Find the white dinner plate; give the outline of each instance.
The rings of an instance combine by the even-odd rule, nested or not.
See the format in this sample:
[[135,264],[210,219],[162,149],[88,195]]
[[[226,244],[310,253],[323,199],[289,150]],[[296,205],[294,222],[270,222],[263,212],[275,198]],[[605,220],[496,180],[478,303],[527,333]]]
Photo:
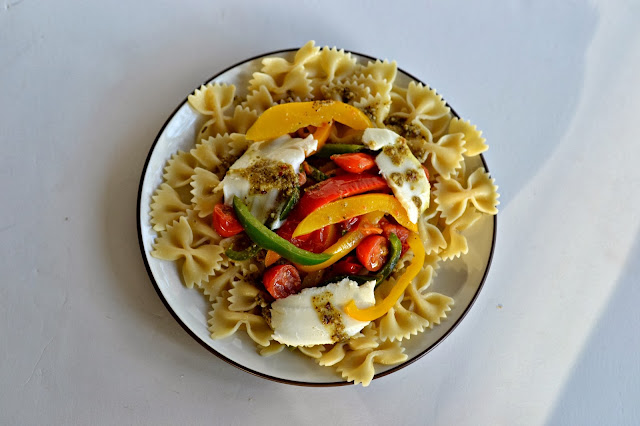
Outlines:
[[[210,305],[198,289],[188,289],[183,284],[175,262],[163,261],[150,256],[152,245],[157,235],[150,223],[150,209],[151,197],[163,180],[163,170],[169,158],[179,150],[187,151],[194,147],[195,137],[204,119],[189,106],[186,98],[167,119],[152,145],[143,170],[139,188],[137,217],[140,248],[148,274],[158,294],[167,308],[186,331],[213,354],[241,369],[264,378],[290,384],[309,386],[334,386],[352,384],[344,381],[334,369],[320,366],[312,359],[295,352],[284,351],[269,357],[260,356],[256,349],[256,344],[243,332],[239,332],[225,339],[211,340],[207,322]],[[429,289],[454,298],[455,303],[440,324],[403,342],[408,358],[404,363],[392,366],[376,365],[376,378],[392,373],[414,362],[429,352],[448,336],[463,319],[477,297],[486,279],[493,254],[496,232],[496,216],[482,215],[482,219],[465,233],[469,246],[469,253],[451,261],[442,262]],[[263,57],[278,56],[292,58],[296,48],[261,55],[236,64],[217,74],[205,83],[214,82],[235,84],[237,96],[245,96],[247,83],[252,73],[259,70]],[[472,170],[482,165],[489,170],[482,155],[467,159],[467,170]],[[400,85],[419,80],[399,68],[396,83]],[[375,58],[351,52],[361,63]]]

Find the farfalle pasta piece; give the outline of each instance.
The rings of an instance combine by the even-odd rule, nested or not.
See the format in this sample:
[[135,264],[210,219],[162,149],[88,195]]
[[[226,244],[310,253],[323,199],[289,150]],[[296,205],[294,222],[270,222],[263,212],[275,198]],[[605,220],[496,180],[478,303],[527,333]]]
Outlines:
[[230,85],[215,83],[210,83],[197,89],[194,93],[188,97],[189,104],[197,111],[201,114],[211,118],[202,126],[200,132],[201,136],[229,133],[228,122],[230,118],[225,112],[233,106],[236,89],[234,85]]
[[271,94],[267,88],[263,86],[255,90],[248,94],[246,100],[243,104],[244,105],[251,110],[255,111],[259,114],[261,114],[266,110],[272,106],[276,104]]
[[229,292],[225,290],[212,306],[213,310],[209,312],[209,318],[208,323],[212,339],[221,339],[229,336],[233,334],[242,327],[245,328],[247,333],[254,342],[264,347],[269,346],[273,332],[265,320],[262,316],[247,312],[236,312],[229,309]]
[[424,267],[419,275],[410,283],[405,291],[404,298],[404,304],[408,310],[414,312],[429,322],[428,328],[433,328],[433,325],[440,324],[442,318],[446,318],[446,312],[450,311],[454,301],[451,297],[438,293],[427,291],[430,286],[435,268],[430,265]]
[[446,226],[442,234],[446,242],[446,247],[439,254],[444,261],[458,257],[462,254],[467,254],[468,250],[468,245],[466,237],[461,233],[470,227],[480,219],[482,215],[472,208],[468,207],[463,215],[452,223]]
[[343,360],[346,353],[346,347],[345,349],[346,342],[341,342],[332,346],[329,350],[324,352],[318,360],[319,365],[326,366],[332,366]]
[[315,345],[313,346],[306,347],[302,346],[298,347],[298,350],[305,355],[312,358],[316,359],[320,359],[325,349],[324,345]]
[[384,120],[387,116],[389,110],[390,102],[381,95],[379,94],[375,96],[370,95],[366,98],[362,99],[353,105],[363,111],[369,118],[373,122],[379,127],[384,127]]
[[266,58],[262,60],[263,66],[261,70],[264,73],[275,77],[289,72],[295,68],[304,66],[309,62],[317,58],[320,50],[313,41],[309,41],[295,53],[292,63],[284,58],[278,57]]
[[234,110],[234,113],[232,117],[228,122],[229,133],[242,134],[246,134],[247,130],[251,127],[258,117],[258,112],[247,107],[244,107],[240,105],[237,105]]
[[221,296],[223,292],[227,291],[233,287],[233,282],[238,280],[238,274],[241,268],[234,266],[230,266],[223,269],[216,270],[214,274],[208,278],[206,282],[201,283],[200,287],[209,300],[209,302],[214,302],[217,298]]
[[406,294],[411,298],[413,303],[411,309],[419,315],[429,321],[429,327],[440,324],[441,320],[447,317],[446,313],[450,311],[455,300],[450,297],[439,293],[433,292],[424,294],[417,290],[413,284],[410,284],[407,289]]
[[[247,148],[248,142],[243,134],[232,133],[234,134],[228,134],[220,135],[203,140],[199,143],[190,151],[190,155],[194,158],[201,167],[213,172],[219,179],[223,178],[228,168]],[[195,167],[191,171],[192,176],[195,172]]]
[[337,371],[348,381],[352,381],[356,384],[360,383],[364,386],[368,386],[373,378],[375,371],[374,363],[386,365],[391,365],[400,363],[404,361],[408,358],[403,348],[398,341],[385,341],[374,349],[360,349],[347,352],[342,360],[336,366]]
[[423,213],[418,220],[418,229],[420,237],[423,243],[426,254],[437,253],[448,245],[441,230],[435,225],[429,222],[429,215]]
[[206,217],[212,214],[216,204],[222,202],[223,196],[222,188],[220,185],[220,180],[217,175],[203,168],[198,167],[194,169],[194,173],[191,184],[193,188],[191,192],[193,196],[192,201],[200,217]]
[[329,99],[351,104],[352,104],[366,98],[371,94],[371,90],[363,84],[357,82],[351,79],[345,80],[337,80],[321,86],[320,91],[324,99]]
[[197,211],[192,209],[187,210],[186,218],[193,235],[193,247],[197,247],[203,244],[219,244],[223,238],[211,227],[210,219],[200,217]]
[[398,340],[409,339],[412,335],[416,335],[429,326],[429,321],[402,306],[402,298],[400,298],[392,308],[381,318],[377,321],[380,339],[383,341],[388,340],[393,341]]
[[297,97],[301,99],[312,98],[312,83],[303,67],[295,67],[281,78],[277,78],[269,74],[258,72],[254,73],[250,83],[249,90],[252,92],[260,89],[261,85],[271,93],[273,101],[278,102],[282,100],[292,100]]
[[391,93],[392,107],[390,115],[393,116],[405,118],[407,122],[412,122],[416,119],[422,121],[432,121],[446,116],[450,113],[450,109],[439,94],[427,86],[411,81],[406,89],[394,87],[394,91]]
[[375,348],[379,345],[379,341],[377,337],[377,331],[373,322],[365,327],[359,335],[354,336],[348,341],[338,343],[334,345],[328,350],[322,353],[322,355],[318,360],[318,364],[325,366],[332,366],[343,360],[348,350],[356,350],[371,349]]
[[378,331],[374,323],[369,323],[361,332],[361,333],[347,342],[350,349],[354,350],[365,349],[371,349],[376,348],[379,344]]
[[154,245],[151,255],[159,259],[175,261],[179,259],[183,259],[182,274],[185,284],[188,288],[192,288],[194,284],[199,285],[211,275],[222,260],[222,249],[217,245],[206,244],[196,247],[193,246],[193,234],[186,217],[182,216],[177,222],[167,226],[166,230],[161,232]]
[[[440,257],[436,254],[433,254],[425,256],[425,262],[421,269],[411,283],[409,287],[420,292],[424,292],[431,284],[432,280],[435,275],[435,271],[439,268]],[[405,291],[403,298],[402,304],[408,311],[416,312],[415,306],[416,306],[413,295],[409,291]],[[395,274],[393,276],[395,280],[399,274]]]
[[274,355],[281,352],[286,346],[286,345],[280,343],[274,340],[271,340],[268,346],[262,346],[260,345],[258,346],[260,355],[266,357]]
[[150,217],[150,221],[153,226],[153,230],[157,232],[165,230],[167,225],[171,224],[182,216],[186,215],[186,210],[192,206],[183,202],[176,190],[166,183],[163,183],[152,198]]
[[432,135],[434,140],[437,140],[446,134],[452,117],[452,113],[448,113],[448,114],[444,116],[434,120],[422,120],[423,125],[428,128]]
[[263,299],[260,296],[261,292],[256,286],[245,280],[240,275],[239,279],[232,282],[232,287],[229,291],[230,294],[229,299],[229,309],[233,311],[249,311],[260,305]]
[[452,173],[456,171],[464,160],[463,153],[465,152],[463,134],[457,133],[443,136],[435,143],[424,143],[421,148],[425,151],[435,171],[445,179],[449,179]]
[[197,159],[188,152],[178,151],[168,162],[163,176],[167,184],[176,189],[188,185],[191,181],[194,170],[199,164]]
[[489,214],[496,214],[499,194],[497,192],[498,187],[494,183],[494,179],[481,167],[472,173],[467,180],[467,186],[463,187],[458,181],[451,179],[443,179],[439,177],[434,190],[436,197],[435,201],[438,205],[438,209],[445,220],[448,226],[464,214],[469,201],[481,212]]
[[377,59],[375,62],[369,61],[366,66],[365,66],[358,72],[365,76],[371,77],[377,80],[384,80],[389,83],[391,83],[395,80],[397,73],[397,65],[396,61],[389,62],[388,60],[381,61]]
[[383,79],[377,79],[369,75],[369,76],[362,74],[352,79],[355,82],[368,88],[372,96],[380,95],[387,103],[391,104],[391,98],[390,94],[393,86],[391,82],[387,80]]
[[356,67],[356,59],[350,53],[346,53],[344,50],[325,46],[315,58],[304,66],[308,74],[312,81],[315,96],[319,95],[321,87],[330,83],[335,80],[340,79],[352,74]]
[[486,139],[482,135],[482,131],[478,130],[476,126],[467,121],[462,120],[456,117],[452,119],[449,124],[449,133],[453,134],[456,133],[462,133],[464,136],[464,145],[466,150],[465,155],[468,156],[475,156],[487,150],[489,146],[485,143]]

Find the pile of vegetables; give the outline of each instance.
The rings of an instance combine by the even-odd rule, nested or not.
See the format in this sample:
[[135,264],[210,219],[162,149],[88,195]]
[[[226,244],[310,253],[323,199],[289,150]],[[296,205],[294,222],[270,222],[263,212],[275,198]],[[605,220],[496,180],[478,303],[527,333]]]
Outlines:
[[305,137],[311,133],[318,142],[318,149],[306,159],[299,176],[299,185],[280,214],[283,224],[277,231],[273,231],[255,218],[246,204],[238,197],[233,198],[232,206],[221,204],[214,206],[213,227],[222,237],[230,237],[244,233],[250,242],[243,249],[231,248],[225,253],[233,260],[245,260],[259,255],[264,256],[265,270],[262,279],[264,287],[274,299],[283,298],[302,290],[302,276],[323,270],[322,283],[336,282],[346,277],[359,283],[375,280],[378,286],[395,270],[401,256],[408,250],[413,251],[413,259],[390,292],[388,296],[369,309],[358,309],[352,301],[344,307],[347,314],[357,320],[371,321],[382,316],[392,307],[421,268],[424,261],[424,248],[417,234],[417,225],[409,220],[406,210],[393,195],[385,179],[379,175],[375,160],[375,153],[360,145],[325,143],[336,123],[357,130],[373,127],[370,121],[358,108],[337,101],[317,101],[281,104],[271,108],[264,112],[247,133],[247,138],[255,141],[268,140],[287,134]]

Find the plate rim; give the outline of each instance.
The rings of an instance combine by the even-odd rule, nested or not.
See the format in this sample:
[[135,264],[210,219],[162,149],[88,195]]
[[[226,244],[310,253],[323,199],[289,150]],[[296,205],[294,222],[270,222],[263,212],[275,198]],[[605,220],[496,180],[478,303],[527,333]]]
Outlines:
[[[352,381],[326,382],[317,383],[285,379],[277,377],[251,369],[223,355],[201,339],[181,320],[160,289],[151,270],[144,246],[141,217],[141,206],[142,190],[149,163],[157,143],[168,124],[188,100],[188,94],[178,105],[168,117],[160,129],[149,150],[143,167],[138,189],[136,209],[136,218],[138,238],[138,242],[145,268],[157,294],[166,308],[185,331],[202,346],[220,359],[237,368],[252,375],[272,381],[284,384],[306,387],[333,387],[354,385]],[[487,279],[492,262],[495,248],[497,232],[497,213],[493,218],[493,228],[491,246],[486,268],[476,291],[460,316],[446,332],[435,342],[412,358],[388,370],[375,374],[373,380],[389,375],[414,363],[433,350],[449,336],[458,326],[466,316],[476,301]],[[205,81],[202,85],[207,84],[219,76],[232,69],[254,60],[273,55],[294,52],[301,48],[293,48],[281,49],[259,54],[249,58],[241,60],[221,70]],[[373,61],[380,60],[372,56],[345,49],[344,51]],[[416,82],[427,85],[413,75],[398,67],[397,69]],[[486,171],[490,172],[483,154],[479,154],[481,162]],[[450,109],[454,117],[460,118],[456,111],[443,99]]]

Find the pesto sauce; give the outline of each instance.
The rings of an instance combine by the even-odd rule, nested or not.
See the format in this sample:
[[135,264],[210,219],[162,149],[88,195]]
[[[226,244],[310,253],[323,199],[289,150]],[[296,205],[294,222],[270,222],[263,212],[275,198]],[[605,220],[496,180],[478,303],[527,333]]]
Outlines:
[[280,191],[279,196],[280,200],[290,197],[298,182],[298,177],[291,165],[281,161],[260,158],[250,166],[246,168],[238,170],[231,170],[230,173],[234,173],[247,180],[250,185],[250,195],[265,194],[271,190],[276,189]]
[[332,305],[330,301],[333,293],[327,291],[312,297],[312,303],[321,323],[330,330],[331,339],[335,343],[347,340],[350,338],[345,332],[345,328],[342,319],[341,312]]

